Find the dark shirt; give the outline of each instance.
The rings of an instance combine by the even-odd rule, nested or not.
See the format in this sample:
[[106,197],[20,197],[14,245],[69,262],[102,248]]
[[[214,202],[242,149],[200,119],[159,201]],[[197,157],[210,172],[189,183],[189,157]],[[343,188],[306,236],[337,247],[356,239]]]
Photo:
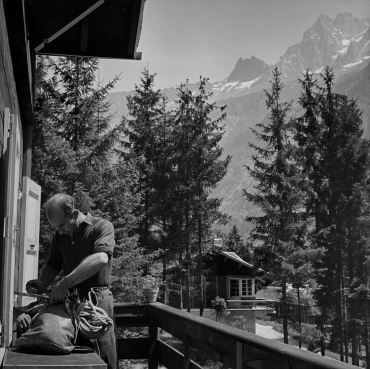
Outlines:
[[112,256],[115,243],[114,238],[114,228],[111,222],[87,214],[86,218],[80,225],[77,231],[72,235],[61,234],[57,231],[53,237],[51,249],[46,264],[60,272],[63,268],[65,276],[70,273],[87,257],[93,254],[101,252],[106,252],[109,258],[108,262],[99,272],[77,285],[72,287],[83,288],[100,287],[109,285],[111,281]]

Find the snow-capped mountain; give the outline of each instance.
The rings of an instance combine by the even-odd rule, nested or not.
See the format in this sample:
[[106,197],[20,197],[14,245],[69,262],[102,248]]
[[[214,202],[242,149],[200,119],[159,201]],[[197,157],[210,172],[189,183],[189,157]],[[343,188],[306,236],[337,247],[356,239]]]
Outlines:
[[[249,145],[255,138],[250,129],[267,118],[264,88],[270,88],[271,71],[276,65],[282,73],[285,86],[281,96],[282,101],[298,101],[301,91],[297,78],[309,67],[313,72],[319,73],[328,65],[333,67],[335,74],[334,92],[341,93],[356,99],[363,114],[365,137],[370,138],[370,40],[369,19],[360,20],[349,13],[341,13],[333,20],[322,14],[312,27],[305,32],[301,43],[289,47],[277,64],[269,66],[261,60],[255,57],[248,59],[239,58],[233,70],[227,78],[217,83],[207,82],[206,89],[213,92],[212,99],[220,105],[227,104],[227,115],[224,122],[226,131],[221,143],[225,153],[233,156],[226,175],[214,192],[215,196],[223,199],[222,209],[233,218],[230,227],[236,224],[241,234],[245,235],[251,230],[251,225],[245,222],[245,217],[257,214],[253,205],[246,202],[243,196],[243,189],[253,189],[253,183],[244,166],[251,163],[253,151]],[[126,96],[135,92],[119,92],[108,95],[111,102],[111,114],[117,113],[110,123],[117,124],[121,117],[127,115]],[[173,104],[178,92],[174,86],[161,90],[167,95],[169,104]],[[192,91],[198,91],[198,84],[189,83],[188,88]],[[300,109],[295,105],[293,109]]]
[[252,85],[254,87],[268,81],[270,77],[271,67],[256,57],[253,56],[249,59],[239,58],[234,69],[229,76],[223,81],[214,83],[212,87],[213,98],[218,100],[224,98],[241,96],[247,92],[254,92],[255,88],[251,89]]
[[[283,82],[296,81],[308,67],[313,73],[321,73],[326,66],[333,67],[336,77],[340,77],[351,71],[362,69],[370,62],[370,18],[361,20],[349,13],[339,13],[334,20],[326,15],[320,15],[312,27],[305,31],[301,42],[288,48],[275,65],[268,65],[263,61],[253,56],[249,59],[239,58],[233,70],[227,78],[218,82],[207,82],[206,88],[213,93],[212,101],[229,99],[251,94],[270,87],[271,70],[276,67],[282,72]],[[111,93],[112,111],[117,113],[111,124],[115,125],[121,116],[127,114],[126,104],[126,97],[131,92]],[[167,95],[169,104],[174,104],[178,91],[174,86],[161,90]],[[189,83],[188,88],[193,91],[197,91],[198,83]]]
[[314,25],[305,32],[301,42],[288,48],[275,65],[269,66],[262,61],[252,56],[250,60],[240,58],[230,76],[221,82],[214,83],[212,87],[213,95],[216,100],[245,95],[267,87],[271,74],[271,70],[276,67],[280,70],[284,81],[296,80],[308,68],[315,73],[321,73],[327,65],[333,68],[336,75],[341,75],[354,68],[363,68],[370,60],[370,19],[359,20],[350,13],[341,13],[333,20],[326,15],[320,15]]
[[341,13],[333,20],[325,15],[320,15],[315,24],[304,33],[301,43],[289,47],[285,54],[280,59],[276,66],[278,67],[285,79],[294,79],[300,76],[303,71],[309,68],[314,72],[319,73],[327,66],[333,67],[334,71],[344,72],[352,67],[366,62],[370,57],[370,19],[359,20],[350,13]]
[[[327,65],[332,67],[337,78],[352,70],[363,69],[370,61],[370,18],[361,20],[349,13],[339,13],[334,20],[326,15],[320,15],[315,24],[304,33],[301,42],[288,48],[275,65],[267,65],[264,61],[253,56],[249,59],[239,58],[233,70],[227,78],[218,82],[207,82],[207,89],[213,92],[212,101],[228,99],[250,94],[261,90],[270,86],[271,72],[276,66],[280,71],[285,83],[299,78],[308,67],[313,73],[321,73]],[[117,112],[127,113],[118,101],[126,99],[127,91],[111,94],[113,105],[118,107]],[[169,87],[161,91],[167,95],[169,104],[174,104],[178,92],[175,87]],[[189,83],[188,88],[193,91],[197,91],[198,83]]]

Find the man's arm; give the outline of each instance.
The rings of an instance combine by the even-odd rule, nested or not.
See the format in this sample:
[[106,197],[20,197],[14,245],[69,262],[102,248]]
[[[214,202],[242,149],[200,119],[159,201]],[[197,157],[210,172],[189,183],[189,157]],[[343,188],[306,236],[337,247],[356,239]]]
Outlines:
[[106,264],[109,260],[108,254],[105,252],[99,252],[89,256],[82,261],[72,272],[60,280],[53,290],[51,294],[51,303],[63,301],[68,294],[68,288],[79,284],[92,276],[100,271]]
[[26,291],[29,293],[35,293],[35,289],[36,289],[36,293],[40,293],[44,291],[54,280],[59,273],[57,270],[52,267],[48,265],[44,265],[40,272],[40,274],[39,279],[31,280],[27,282],[26,287]]

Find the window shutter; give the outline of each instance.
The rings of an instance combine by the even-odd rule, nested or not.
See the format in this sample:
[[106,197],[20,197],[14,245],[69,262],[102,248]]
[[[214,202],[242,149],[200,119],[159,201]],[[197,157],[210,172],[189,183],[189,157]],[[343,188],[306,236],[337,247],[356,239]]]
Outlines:
[[[36,183],[27,177],[23,177],[22,210],[21,245],[21,249],[20,253],[21,257],[20,262],[20,270],[18,291],[22,292],[26,292],[26,285],[27,281],[38,278],[39,241],[40,223],[41,187]],[[19,295],[18,299],[18,303],[21,307],[27,305],[36,299]]]

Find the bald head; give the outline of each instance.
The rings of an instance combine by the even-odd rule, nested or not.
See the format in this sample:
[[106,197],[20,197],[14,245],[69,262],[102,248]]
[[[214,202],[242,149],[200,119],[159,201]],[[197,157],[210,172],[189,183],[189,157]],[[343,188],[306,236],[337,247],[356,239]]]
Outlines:
[[46,214],[50,224],[59,231],[60,234],[66,234],[70,235],[74,233],[78,228],[81,221],[84,215],[74,208],[75,202],[74,197],[64,194],[56,194],[48,200],[45,206]]
[[66,194],[60,193],[53,196],[47,201],[45,205],[46,213],[48,217],[56,210],[61,210],[66,216],[70,216],[75,208],[75,199],[71,196]]

